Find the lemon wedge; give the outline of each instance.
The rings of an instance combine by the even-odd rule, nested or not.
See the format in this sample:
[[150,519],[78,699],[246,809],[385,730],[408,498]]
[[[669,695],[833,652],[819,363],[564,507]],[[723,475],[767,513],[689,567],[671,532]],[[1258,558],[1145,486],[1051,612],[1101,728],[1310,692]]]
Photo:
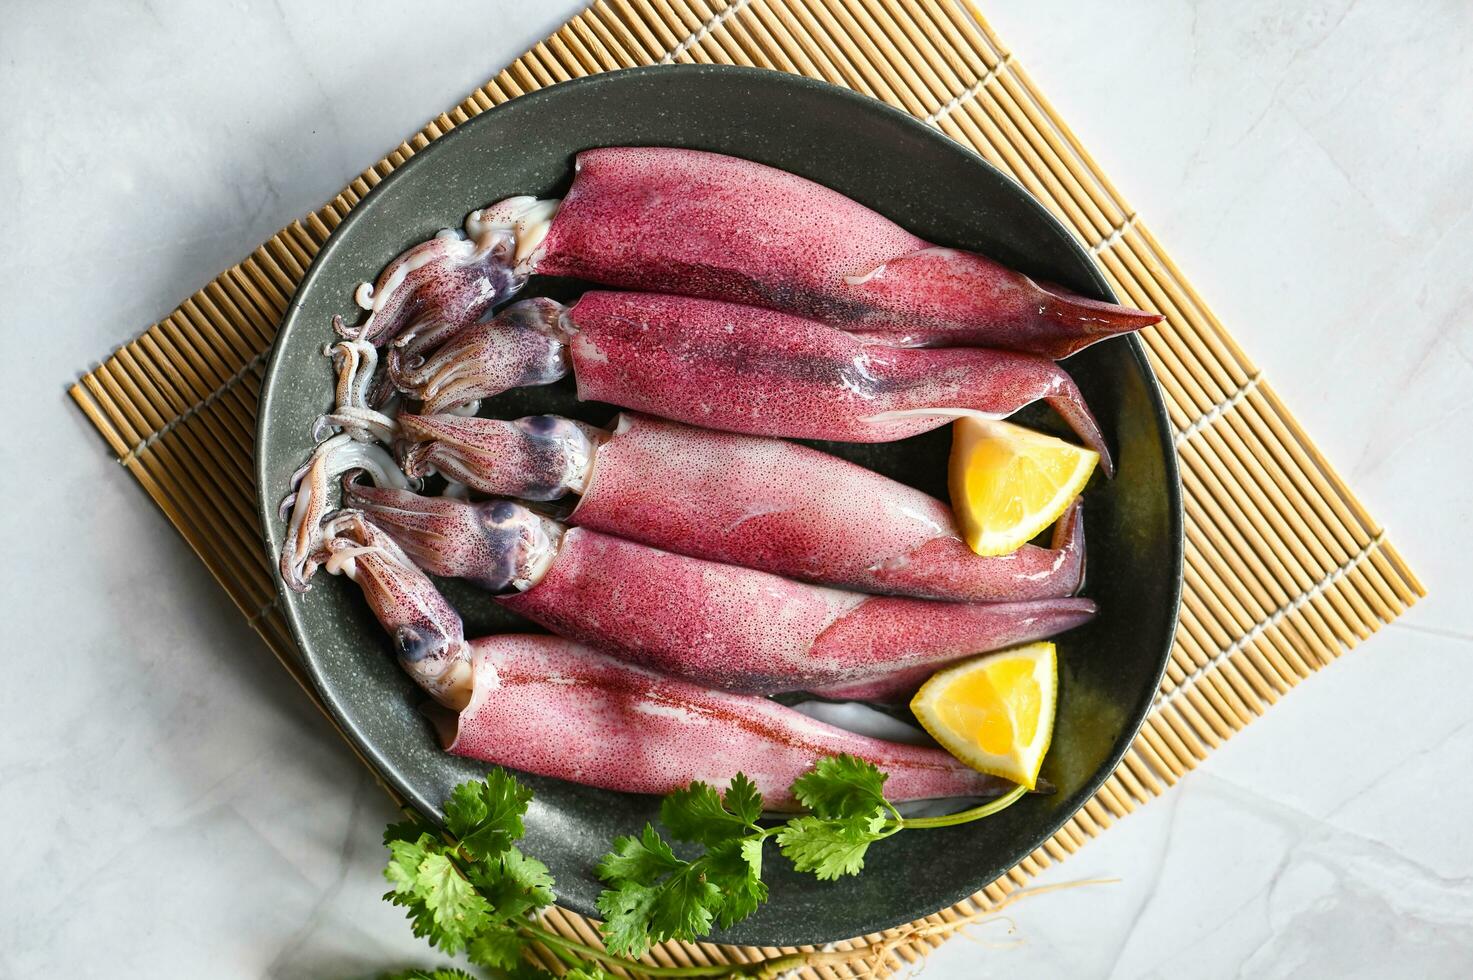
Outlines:
[[1095,452],[1010,423],[966,417],[955,422],[949,469],[949,492],[958,524],[967,545],[979,556],[1010,554],[1057,520],[1084,487],[1100,458]]
[[951,754],[972,768],[1016,781],[1031,790],[1035,788],[1041,764],[1051,742],[1057,697],[1057,668],[1055,644],[1049,642],[1036,642],[964,661],[932,676],[914,696],[910,707],[924,728]]

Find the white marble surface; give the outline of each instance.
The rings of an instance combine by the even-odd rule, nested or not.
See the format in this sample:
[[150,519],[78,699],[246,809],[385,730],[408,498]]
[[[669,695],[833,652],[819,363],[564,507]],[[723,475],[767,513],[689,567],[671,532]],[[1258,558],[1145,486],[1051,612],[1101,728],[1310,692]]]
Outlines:
[[[339,26],[329,3],[45,3],[0,1],[0,322],[11,358],[0,397],[11,461],[27,478],[9,483],[0,513],[0,608],[10,675],[0,687],[0,822],[12,835],[0,897],[0,976],[352,977],[424,958],[396,912],[380,902],[378,832],[390,814],[386,801],[270,658],[161,515],[117,466],[63,394],[72,377],[290,219],[319,204],[361,167],[558,23],[575,4],[358,2],[352,29]],[[1172,791],[1091,845],[1046,880],[1115,875],[1122,884],[1032,899],[1013,914],[1020,945],[1002,950],[957,940],[932,959],[931,980],[978,977],[1462,976],[1473,961],[1473,839],[1464,828],[1473,745],[1467,693],[1473,685],[1468,444],[1464,416],[1473,397],[1473,221],[1473,9],[1463,2],[993,2],[994,24],[1378,516],[1433,591],[1409,616],[1294,693]]]

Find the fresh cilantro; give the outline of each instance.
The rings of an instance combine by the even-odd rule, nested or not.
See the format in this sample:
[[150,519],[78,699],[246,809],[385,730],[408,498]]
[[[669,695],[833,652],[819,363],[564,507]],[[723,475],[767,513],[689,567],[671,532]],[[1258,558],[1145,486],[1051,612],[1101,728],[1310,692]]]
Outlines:
[[395,840],[389,842],[391,857],[384,873],[392,889],[384,897],[395,904],[406,907],[415,936],[428,938],[433,945],[452,953],[463,947],[476,930],[487,921],[489,905],[459,873],[445,854],[441,852],[439,842],[427,834],[421,834],[417,841]]
[[604,919],[602,934],[605,947],[614,954],[637,959],[645,953],[651,943],[651,922],[654,904],[658,897],[656,889],[631,882],[626,882],[600,893],[595,906]]
[[761,878],[761,845],[768,833],[756,825],[761,813],[761,797],[751,780],[738,773],[724,794],[697,781],[663,799],[660,818],[674,839],[702,845],[705,851],[690,861],[680,858],[652,825],[647,825],[639,837],[621,837],[596,868],[600,878],[611,886],[599,896],[598,907],[605,918],[604,940],[610,950],[621,955],[642,956],[652,942],[703,937],[716,923],[725,928],[749,916],[766,899],[767,889]]
[[690,935],[695,936],[708,932],[723,898],[722,891],[715,883],[709,880],[701,862],[692,862],[672,875],[656,890],[656,899],[651,909],[650,920],[650,933],[659,941]]
[[[861,872],[869,846],[902,830],[962,823],[994,813],[1025,793],[1022,787],[984,806],[952,816],[903,819],[884,795],[885,774],[868,762],[847,755],[825,758],[795,781],[790,792],[808,811],[775,826],[761,827],[763,800],[754,782],[738,772],[724,792],[696,781],[663,799],[659,818],[678,851],[649,823],[638,836],[619,836],[595,869],[608,887],[598,896],[606,952],[554,934],[542,926],[536,913],[554,902],[554,882],[546,866],[518,849],[532,792],[504,770],[494,769],[482,780],[457,786],[445,803],[444,831],[415,815],[386,829],[388,901],[405,908],[414,932],[447,954],[464,953],[493,980],[553,980],[527,958],[529,942],[543,943],[563,960],[564,980],[613,980],[605,965],[641,973],[632,963],[658,941],[702,939],[715,927],[729,928],[756,912],[769,896],[763,874],[763,847],[770,836],[797,870],[827,881]],[[448,968],[395,973],[384,980],[475,980],[470,973]]]
[[386,842],[392,856],[383,873],[393,889],[391,894],[399,896],[409,896],[414,894],[418,880],[419,868],[436,842],[427,834],[421,834],[415,839],[396,838]]
[[460,872],[446,854],[429,854],[420,865],[416,891],[432,914],[435,927],[436,945],[447,952],[454,952],[462,947],[489,921],[491,908],[489,903]]
[[882,789],[888,776],[871,763],[846,754],[819,759],[812,770],[796,779],[792,788],[796,799],[820,818],[840,818],[870,815],[878,809],[889,809]]
[[585,966],[573,968],[563,975],[561,980],[615,980],[614,976],[597,966]]
[[660,876],[680,869],[684,863],[678,858],[652,825],[646,824],[640,837],[622,836],[614,840],[612,849],[595,868],[600,879],[611,882],[624,881],[644,885],[652,885]]
[[521,960],[509,967],[483,967],[483,976],[489,980],[558,980],[554,975],[545,970],[535,966],[525,960]]
[[861,872],[868,846],[898,830],[900,825],[890,819],[896,813],[882,791],[887,776],[871,763],[846,754],[820,759],[813,768],[793,783],[794,796],[812,813],[789,820],[776,834],[780,850],[800,872],[813,873],[820,880],[831,880]]
[[467,956],[470,961],[479,966],[495,968],[505,971],[517,968],[522,962],[522,951],[527,941],[511,926],[493,925],[482,929],[468,945]]
[[391,855],[383,873],[391,888],[384,898],[405,908],[414,932],[447,954],[468,948],[473,961],[507,970],[519,963],[526,941],[517,930],[528,915],[553,902],[553,882],[544,864],[522,854],[513,844],[524,834],[522,820],[532,792],[499,768],[482,780],[458,785],[445,803],[446,823],[443,837],[419,816],[390,826],[383,837]]
[[532,912],[552,904],[555,899],[553,891],[554,882],[545,865],[513,848],[491,862],[479,862],[468,869],[468,879],[492,906],[493,921],[500,922],[519,919]]
[[[379,976],[378,980],[484,980],[481,976],[456,968],[443,967],[432,969],[411,969]],[[544,970],[532,966],[524,961],[519,961],[508,967],[490,967],[484,976],[490,980],[557,980],[553,975]],[[595,972],[578,973],[576,970],[563,974],[563,980],[570,977],[577,980],[581,977],[590,980],[613,980],[612,976],[594,968]]]
[[721,928],[728,928],[750,916],[767,899],[768,891],[767,884],[761,880],[763,835],[721,842],[707,852],[708,876],[726,894],[716,917]]
[[503,769],[497,768],[490,771],[483,781],[465,783],[456,787],[444,804],[446,831],[457,838],[463,851],[473,860],[483,860],[501,854],[524,835],[523,817],[532,798],[532,792]]
[[713,788],[702,782],[695,782],[666,796],[661,804],[661,821],[676,840],[712,845],[724,840],[746,836],[754,829],[761,814],[761,796],[754,785],[744,774],[738,773],[725,793],[719,795]]
[[721,888],[707,878],[700,861],[686,862],[677,860],[679,864],[668,873],[645,882],[633,879],[605,878],[613,887],[602,892],[597,901],[598,910],[605,917],[604,938],[606,947],[617,955],[637,958],[645,953],[652,943],[701,935],[709,931],[723,899]]
[[820,880],[834,880],[844,875],[858,874],[864,866],[864,857],[870,845],[894,832],[886,830],[887,819],[884,813],[877,810],[869,814],[827,819],[815,815],[791,819],[776,835],[780,849],[799,872],[812,872]]

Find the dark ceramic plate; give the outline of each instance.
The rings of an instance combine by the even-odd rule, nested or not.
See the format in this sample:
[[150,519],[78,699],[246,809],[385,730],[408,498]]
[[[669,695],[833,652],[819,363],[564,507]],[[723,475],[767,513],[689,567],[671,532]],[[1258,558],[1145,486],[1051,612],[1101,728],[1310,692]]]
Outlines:
[[[1087,253],[1028,193],[968,150],[897,110],[842,89],[776,72],[685,65],[607,73],[545,89],[489,111],[431,145],[381,184],[336,230],[302,283],[287,313],[265,381],[257,442],[263,525],[273,565],[284,534],[274,512],[292,472],[310,452],[312,422],[331,403],[332,375],[322,351],[334,313],[356,317],[352,291],[401,251],[485,204],[513,194],[557,195],[567,186],[575,152],[600,145],[672,145],[725,152],[801,174],[849,195],[932,241],[977,250],[1018,269],[1096,297],[1112,295]],[[974,892],[1044,842],[1090,797],[1119,761],[1146,714],[1167,659],[1176,620],[1182,557],[1179,483],[1167,415],[1139,340],[1128,338],[1099,343],[1067,361],[1116,451],[1120,473],[1112,482],[1097,477],[1087,494],[1088,587],[1103,611],[1094,622],[1059,639],[1061,685],[1056,734],[1043,773],[1059,790],[1052,796],[1031,797],[981,824],[901,836],[872,851],[864,875],[829,884],[796,874],[779,858],[767,863],[772,898],[757,914],[718,938],[761,946],[818,943],[879,930],[934,912]],[[287,616],[320,694],[343,728],[385,779],[422,810],[433,815],[450,788],[485,768],[442,753],[416,707],[421,700],[354,586],[322,574],[306,596],[283,591]],[[525,845],[556,875],[560,903],[589,914],[600,887],[590,871],[610,840],[656,817],[657,800],[528,776],[536,792]],[[948,428],[896,444],[824,447],[944,498]],[[575,401],[570,384],[510,393],[484,409],[504,417],[553,411],[604,424],[614,409]],[[466,616],[468,637],[526,627],[473,591],[448,583],[446,591]],[[554,293],[574,291],[576,284],[552,282],[539,287]],[[1025,420],[1052,428],[1049,413],[1036,412]]]

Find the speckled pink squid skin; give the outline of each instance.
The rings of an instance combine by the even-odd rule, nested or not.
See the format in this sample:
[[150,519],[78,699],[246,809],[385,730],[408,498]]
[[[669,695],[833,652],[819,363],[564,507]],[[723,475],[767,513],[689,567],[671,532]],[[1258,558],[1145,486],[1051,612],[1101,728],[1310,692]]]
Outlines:
[[1096,607],[1089,599],[1064,598],[1017,603],[945,603],[900,597],[866,595],[802,583],[760,571],[679,555],[582,528],[565,532],[558,553],[542,579],[526,591],[495,597],[504,606],[563,636],[574,639],[633,663],[718,689],[756,695],[864,683],[904,669],[935,667],[968,656],[1056,634],[1091,619]]
[[696,780],[724,788],[738,770],[754,780],[768,810],[789,811],[799,808],[788,787],[821,757],[844,753],[867,759],[889,774],[885,789],[891,801],[968,797],[993,797],[1012,787],[1007,781],[973,771],[938,749],[888,742],[847,732],[765,699],[722,693],[624,664],[571,641],[552,636],[504,634],[473,641],[475,688],[470,705],[441,728],[447,750],[455,754],[527,772],[623,792],[665,794]]
[[635,413],[623,413],[597,452],[590,483],[569,519],[570,523],[680,553],[858,591],[961,601],[1011,601],[1068,596],[1078,590],[1083,570],[1083,533],[1076,507],[1060,522],[1055,549],[1026,545],[1009,555],[979,558],[961,539],[949,507],[927,494],[826,453],[787,441],[710,431]]
[[1059,358],[1112,335],[1157,323],[1159,316],[1050,289],[979,254],[934,246],[842,194],[791,173],[735,157],[687,149],[611,147],[583,151],[577,158],[577,174],[534,261],[534,270],[634,289],[683,294],[769,307],[819,319],[852,330],[886,336],[889,343],[1004,347]]
[[1038,400],[1046,400],[1101,457],[1103,470],[1110,472],[1108,452],[1099,428],[1072,379],[1052,361],[1035,355],[984,349],[904,349],[869,343],[817,321],[757,307],[661,294],[589,291],[569,309],[567,318],[575,330],[568,344],[580,399],[606,402],[696,425],[746,434],[859,442],[889,442],[934,429],[965,411],[1003,418]]

